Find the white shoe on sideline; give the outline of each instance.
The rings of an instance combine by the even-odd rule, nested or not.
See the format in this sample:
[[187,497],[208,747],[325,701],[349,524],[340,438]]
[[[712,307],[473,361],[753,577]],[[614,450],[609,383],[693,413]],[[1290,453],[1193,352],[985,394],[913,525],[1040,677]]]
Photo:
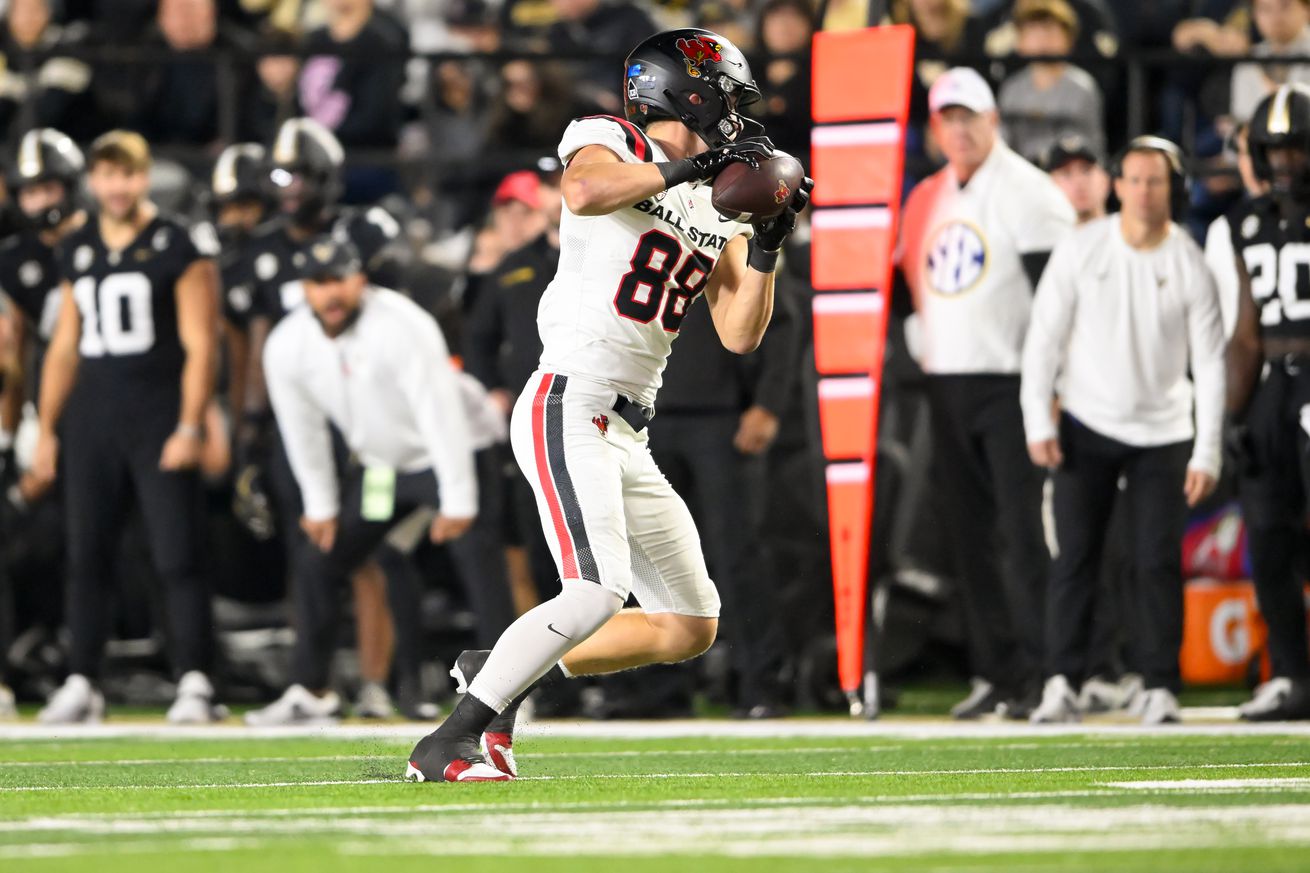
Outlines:
[[204,673],[197,671],[189,671],[183,675],[178,683],[175,700],[166,714],[167,722],[174,724],[207,724],[223,720],[228,716],[227,707],[214,703],[214,689],[209,679]]
[[1077,706],[1082,713],[1104,713],[1121,709],[1124,704],[1124,688],[1118,683],[1109,681],[1098,676],[1094,676],[1083,683],[1078,693]]
[[1062,675],[1056,675],[1049,678],[1044,685],[1041,702],[1030,716],[1030,723],[1037,724],[1076,723],[1081,720],[1076,697],[1066,677]]
[[38,722],[45,724],[76,724],[81,723],[92,724],[99,723],[103,718],[105,707],[103,695],[93,687],[86,676],[79,674],[70,674],[61,687],[52,694],[47,703],[38,714]]
[[391,697],[385,687],[378,683],[372,682],[366,682],[360,688],[352,708],[354,717],[368,719],[390,719],[395,717],[396,710]]
[[17,720],[18,715],[16,705],[15,695],[11,689],[6,685],[0,683],[0,721],[12,721]]
[[263,708],[246,712],[244,720],[248,726],[278,726],[308,724],[325,724],[338,722],[341,710],[341,700],[335,692],[330,691],[321,697],[315,695],[303,686],[296,684],[289,687],[277,700]]
[[1181,722],[1181,712],[1177,698],[1171,691],[1165,688],[1153,688],[1145,691],[1141,717],[1142,725],[1176,724]]
[[1269,721],[1302,720],[1310,718],[1310,683],[1285,677],[1277,677],[1257,687],[1252,699],[1238,707],[1239,716],[1246,721]]
[[1121,689],[1122,699],[1122,710],[1131,716],[1141,718],[1146,700],[1146,689],[1143,677],[1139,674],[1129,673],[1121,677],[1118,684]]
[[1238,706],[1239,716],[1245,719],[1273,710],[1281,706],[1283,699],[1291,692],[1291,681],[1284,677],[1276,677],[1257,686],[1250,700]]

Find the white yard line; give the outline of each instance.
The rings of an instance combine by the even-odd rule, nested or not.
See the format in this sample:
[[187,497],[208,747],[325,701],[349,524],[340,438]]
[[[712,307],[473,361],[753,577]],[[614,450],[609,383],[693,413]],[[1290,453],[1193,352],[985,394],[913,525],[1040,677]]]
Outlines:
[[[1310,722],[1249,724],[1240,722],[1198,723],[1151,727],[1130,723],[1092,721],[1084,724],[1035,726],[1019,722],[962,723],[943,720],[896,718],[873,722],[834,718],[830,719],[794,719],[760,722],[706,719],[635,722],[542,721],[524,726],[519,735],[579,739],[656,739],[691,738],[773,739],[784,738],[954,739],[1033,739],[1076,736],[1106,737],[1201,736],[1211,737],[1284,735],[1310,738]],[[298,738],[415,740],[431,727],[423,724],[353,724],[254,728],[235,723],[201,726],[173,726],[161,722],[109,722],[98,725],[47,726],[29,722],[0,724],[0,741],[135,738],[182,739]]]
[[1223,791],[1282,790],[1287,791],[1310,790],[1310,778],[1294,777],[1276,777],[1274,778],[1242,779],[1191,779],[1156,781],[1147,780],[1103,783],[1106,787],[1135,790],[1201,792]]
[[377,816],[316,817],[311,809],[296,819],[244,815],[209,821],[131,816],[73,819],[28,819],[31,832],[42,839],[0,845],[0,858],[61,854],[157,851],[162,844],[178,849],[259,841],[274,850],[300,838],[350,854],[461,855],[717,855],[848,856],[852,857],[1191,849],[1281,845],[1310,847],[1310,818],[1304,805],[1166,806],[1091,807],[1059,804],[921,805],[892,802],[881,804],[832,803],[816,816],[812,805],[775,805],[752,808],[721,808],[709,813],[697,808],[568,811],[550,808],[507,815],[497,810]]
[[[1030,774],[1208,770],[1310,768],[1309,762],[1175,764],[1153,765],[1102,765],[1051,767],[964,768],[907,770],[863,770],[779,772],[775,771],[747,772],[665,772],[618,774],[567,774],[518,777],[520,781],[541,781],[726,779],[773,778],[836,778]],[[0,792],[32,792],[106,790],[250,789],[350,785],[388,784],[401,782],[399,774],[393,779],[323,780],[232,783],[208,783],[77,785],[52,786],[47,784],[35,785],[0,786]]]
[[[741,748],[602,750],[530,750],[532,759],[547,758],[720,757],[787,754],[837,754],[904,751],[907,746],[902,745],[868,745]],[[159,766],[201,764],[330,762],[394,760],[404,754],[404,747],[398,743],[394,754],[294,756],[245,756],[238,753],[222,757],[164,757],[129,759],[74,759],[27,761],[0,761],[0,772],[7,768],[80,766]],[[1105,742],[989,743],[952,743],[951,750],[1074,750],[1140,747],[1140,742]]]

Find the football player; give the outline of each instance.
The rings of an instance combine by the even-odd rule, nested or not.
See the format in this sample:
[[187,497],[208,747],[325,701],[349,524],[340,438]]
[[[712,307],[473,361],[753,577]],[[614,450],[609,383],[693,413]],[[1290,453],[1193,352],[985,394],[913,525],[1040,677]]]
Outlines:
[[[58,241],[85,222],[78,189],[84,165],[83,154],[67,135],[52,129],[36,129],[24,134],[7,181],[18,206],[20,232],[0,243],[0,490],[0,502],[0,539],[22,536],[33,519],[28,509],[48,492],[49,484],[20,469],[12,450],[16,432],[23,421],[25,402],[37,396],[42,362],[59,311],[60,283],[54,249]],[[0,682],[0,719],[14,714],[12,693]],[[59,508],[52,506],[50,510],[56,517]],[[57,608],[57,598],[50,603]]]
[[1270,185],[1269,192],[1241,204],[1228,216],[1240,287],[1236,323],[1228,352],[1228,411],[1241,423],[1236,431],[1241,454],[1239,484],[1258,605],[1268,626],[1273,678],[1258,688],[1252,699],[1238,708],[1242,718],[1257,721],[1310,718],[1310,658],[1307,654],[1306,612],[1296,558],[1306,547],[1307,496],[1310,492],[1310,108],[1310,90],[1286,83],[1259,104],[1250,122],[1248,146],[1255,174]]
[[190,227],[161,213],[147,196],[151,154],[140,134],[112,130],[92,143],[87,179],[97,212],[60,242],[57,259],[62,281],[61,304],[42,375],[39,432],[32,473],[51,482],[58,467],[65,481],[69,582],[66,613],[71,643],[69,676],[39,715],[47,723],[97,721],[105,709],[97,684],[108,628],[109,578],[130,496],[134,494],[143,517],[155,569],[165,585],[172,665],[180,680],[168,720],[183,723],[209,722],[223,716],[208,676],[213,653],[211,600],[200,552],[203,517],[202,487],[197,468],[201,456],[203,414],[212,389],[217,329],[217,239],[209,224]]
[[229,408],[233,416],[239,416],[244,408],[247,368],[250,356],[248,337],[249,322],[254,302],[254,288],[247,251],[256,228],[268,218],[271,205],[266,183],[267,169],[265,148],[257,143],[239,143],[228,146],[219,154],[211,176],[210,199],[212,217],[221,247],[219,266],[224,291],[222,313],[227,360]]
[[[749,137],[741,108],[761,98],[747,61],[731,42],[708,30],[684,29],[658,33],[637,46],[624,63],[625,118],[598,116],[575,120],[565,131],[558,152],[564,164],[560,261],[537,312],[543,351],[539,366],[515,405],[510,438],[517,462],[530,483],[562,582],[562,593],[520,616],[489,652],[464,652],[452,673],[467,693],[439,729],[421,740],[411,754],[405,777],[420,781],[503,781],[515,775],[511,738],[518,704],[534,684],[692,658],[707,650],[716,636],[719,606],[690,513],[651,459],[646,434],[665,362],[688,307],[703,295],[723,346],[741,355],[757,348],[772,315],[775,262],[814,183],[806,179],[779,216],[749,225],[721,219],[711,203],[709,182],[726,166],[739,161],[755,166],[773,151],[768,139]],[[644,608],[620,611],[631,593]]]
[[[0,394],[0,432],[12,433],[20,419],[24,398],[36,398],[41,364],[59,312],[60,282],[54,251],[59,241],[85,222],[86,214],[80,203],[78,188],[84,167],[84,155],[68,136],[49,128],[32,130],[23,136],[9,181],[18,205],[22,230],[0,244],[0,296],[10,300],[10,342],[14,366]],[[46,489],[34,476],[24,476],[18,481],[10,497],[26,505],[42,496]],[[29,357],[25,349],[30,343],[35,345],[33,373],[23,374],[21,366]]]

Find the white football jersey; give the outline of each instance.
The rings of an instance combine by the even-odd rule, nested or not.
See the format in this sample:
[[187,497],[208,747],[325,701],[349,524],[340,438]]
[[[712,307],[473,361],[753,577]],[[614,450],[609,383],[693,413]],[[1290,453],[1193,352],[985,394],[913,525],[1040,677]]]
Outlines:
[[1049,252],[1074,226],[1076,216],[1066,197],[1047,175],[997,140],[987,158],[963,187],[949,165],[915,186],[904,208],[897,257],[913,295],[922,332],[921,367],[930,374],[1018,374],[1034,290],[1021,261],[1023,254]]
[[[603,216],[577,216],[564,207],[560,226],[560,258],[556,276],[545,291],[538,311],[538,328],[543,343],[542,370],[603,382],[639,403],[653,407],[666,361],[688,308],[702,292],[727,242],[737,235],[751,235],[751,225],[723,219],[712,207],[710,185],[684,184],[637,204]],[[573,121],[565,132],[558,153],[565,164],[586,145],[607,147],[627,163],[668,161],[658,144],[629,122],[612,116],[594,116]]]

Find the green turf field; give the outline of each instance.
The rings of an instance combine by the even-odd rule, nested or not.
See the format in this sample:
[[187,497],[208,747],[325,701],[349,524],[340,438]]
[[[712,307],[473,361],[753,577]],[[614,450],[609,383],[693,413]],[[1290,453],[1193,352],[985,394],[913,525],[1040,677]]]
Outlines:
[[[1310,869],[1310,733],[1251,733],[1220,727],[1207,734],[1118,732],[1036,734],[1028,729],[971,733],[934,722],[921,729],[939,739],[906,738],[914,723],[884,722],[859,737],[860,723],[837,721],[790,722],[787,736],[768,736],[764,725],[756,736],[654,737],[606,725],[603,736],[527,735],[516,746],[523,778],[508,784],[408,784],[399,779],[415,728],[406,725],[349,737],[328,729],[293,738],[254,738],[237,728],[188,738],[185,732],[139,737],[42,738],[33,733],[0,735],[0,871],[270,870],[561,871],[823,871],[876,870],[1265,871]],[[744,729],[686,722],[683,732]]]

